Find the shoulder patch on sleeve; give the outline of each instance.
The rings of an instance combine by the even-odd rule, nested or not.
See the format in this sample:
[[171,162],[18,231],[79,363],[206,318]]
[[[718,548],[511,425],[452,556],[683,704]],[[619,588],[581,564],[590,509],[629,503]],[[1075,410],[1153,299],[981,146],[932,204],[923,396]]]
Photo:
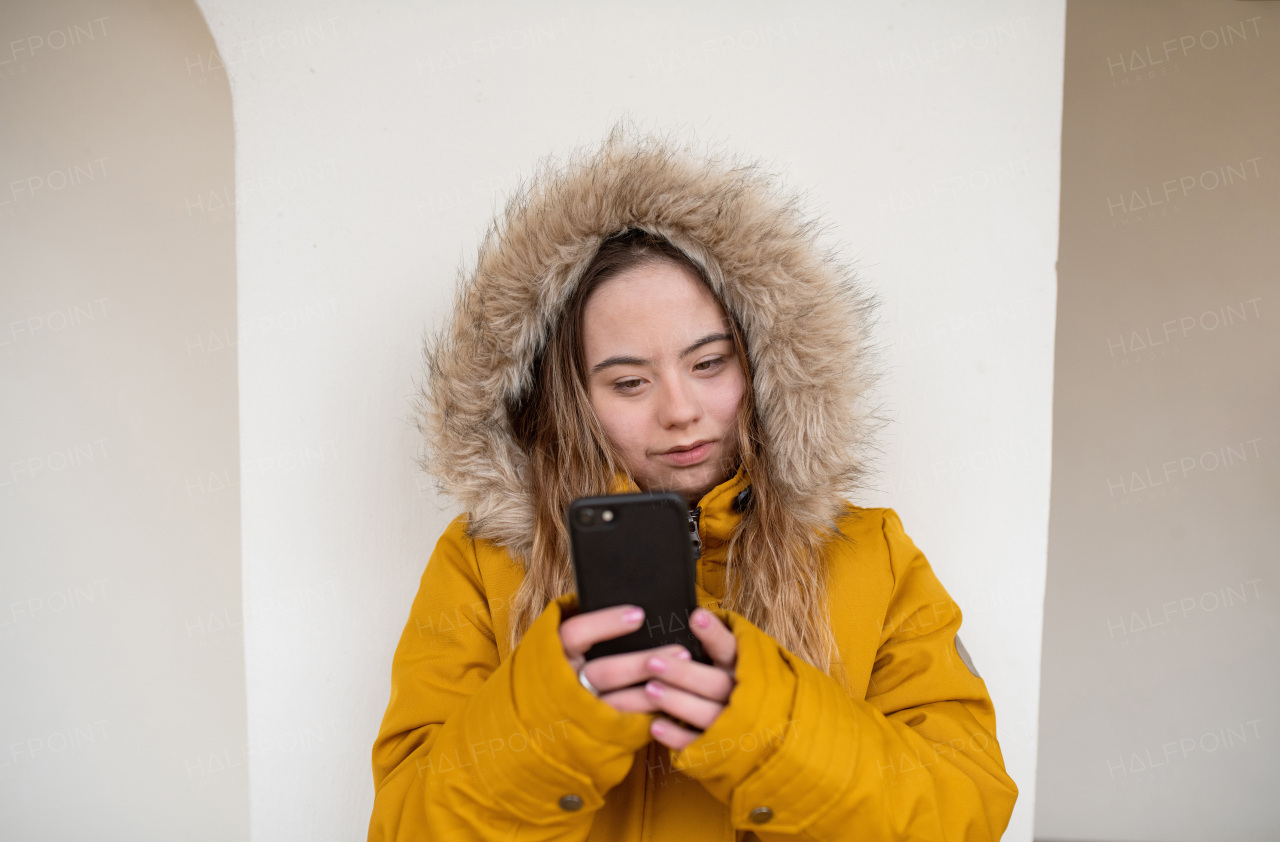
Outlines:
[[962,643],[958,633],[954,638],[955,647],[960,658],[970,672],[977,678],[981,678],[970,656]]

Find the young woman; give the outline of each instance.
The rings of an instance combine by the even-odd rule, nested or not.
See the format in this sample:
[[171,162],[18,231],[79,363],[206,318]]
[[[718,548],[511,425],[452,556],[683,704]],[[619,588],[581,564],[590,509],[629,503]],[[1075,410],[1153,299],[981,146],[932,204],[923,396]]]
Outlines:
[[[864,509],[846,501],[862,477],[869,422],[862,401],[872,370],[865,342],[869,304],[846,267],[816,245],[816,227],[756,169],[618,129],[598,151],[541,172],[489,230],[447,330],[427,343],[422,425],[429,449],[423,464],[466,509],[445,531],[428,563],[392,664],[392,696],[373,750],[375,797],[369,839],[638,840],[995,840],[1008,824],[1018,790],[1004,769],[990,696],[956,636],[962,616],[891,509]],[[697,663],[679,646],[584,660],[588,647],[643,626],[632,605],[578,613],[564,519],[565,506],[577,496],[672,489],[687,498],[699,550],[692,628],[714,663]]]

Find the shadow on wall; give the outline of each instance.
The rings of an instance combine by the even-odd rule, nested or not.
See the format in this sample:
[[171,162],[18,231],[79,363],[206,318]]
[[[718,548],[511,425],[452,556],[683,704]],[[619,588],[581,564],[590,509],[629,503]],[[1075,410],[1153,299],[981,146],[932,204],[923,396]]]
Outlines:
[[1276,429],[1280,429],[1280,400],[1274,386],[1280,349],[1275,323],[1280,141],[1280,7],[1265,2],[1069,2],[1067,16],[1054,458],[1042,683],[1037,834],[1051,839],[1280,839],[1280,771],[1274,762],[1280,663],[1275,644],[1280,627],[1274,557],[1280,534]]
[[209,32],[194,3],[64,2],[9,3],[0,8],[0,111],[7,115],[0,144],[0,243],[5,279],[0,305],[0,362],[6,398],[0,421],[0,651],[6,688],[0,757],[0,839],[149,837],[160,826],[171,839],[240,841],[248,837],[247,734],[241,609],[233,142],[230,92]]

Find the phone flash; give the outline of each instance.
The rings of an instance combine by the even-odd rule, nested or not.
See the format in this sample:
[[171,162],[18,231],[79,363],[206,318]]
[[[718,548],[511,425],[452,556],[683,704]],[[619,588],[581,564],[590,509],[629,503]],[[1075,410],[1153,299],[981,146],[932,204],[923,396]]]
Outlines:
[[607,523],[612,521],[614,516],[612,510],[606,509],[601,514],[602,520]]

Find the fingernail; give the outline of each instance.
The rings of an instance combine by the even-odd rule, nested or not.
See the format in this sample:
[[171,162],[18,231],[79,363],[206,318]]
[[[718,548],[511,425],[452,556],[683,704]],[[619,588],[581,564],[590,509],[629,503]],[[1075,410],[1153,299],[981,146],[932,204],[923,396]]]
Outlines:
[[703,609],[698,609],[694,614],[693,619],[694,623],[700,627],[704,627],[709,626],[710,620],[709,614]]
[[637,623],[643,619],[644,615],[644,610],[638,607],[627,609],[623,614],[623,621],[630,624]]
[[645,686],[646,691],[651,695],[655,697],[660,697],[663,695],[664,691],[662,687],[653,682],[648,682]]
[[665,727],[659,722],[655,721],[651,726],[651,730],[654,735],[660,737],[665,734]]
[[649,668],[657,672],[663,672],[667,670],[668,666],[666,662],[657,657],[654,657],[649,660],[648,664]]
[[680,659],[691,659],[691,653],[687,650],[682,650],[677,653],[676,657]]

